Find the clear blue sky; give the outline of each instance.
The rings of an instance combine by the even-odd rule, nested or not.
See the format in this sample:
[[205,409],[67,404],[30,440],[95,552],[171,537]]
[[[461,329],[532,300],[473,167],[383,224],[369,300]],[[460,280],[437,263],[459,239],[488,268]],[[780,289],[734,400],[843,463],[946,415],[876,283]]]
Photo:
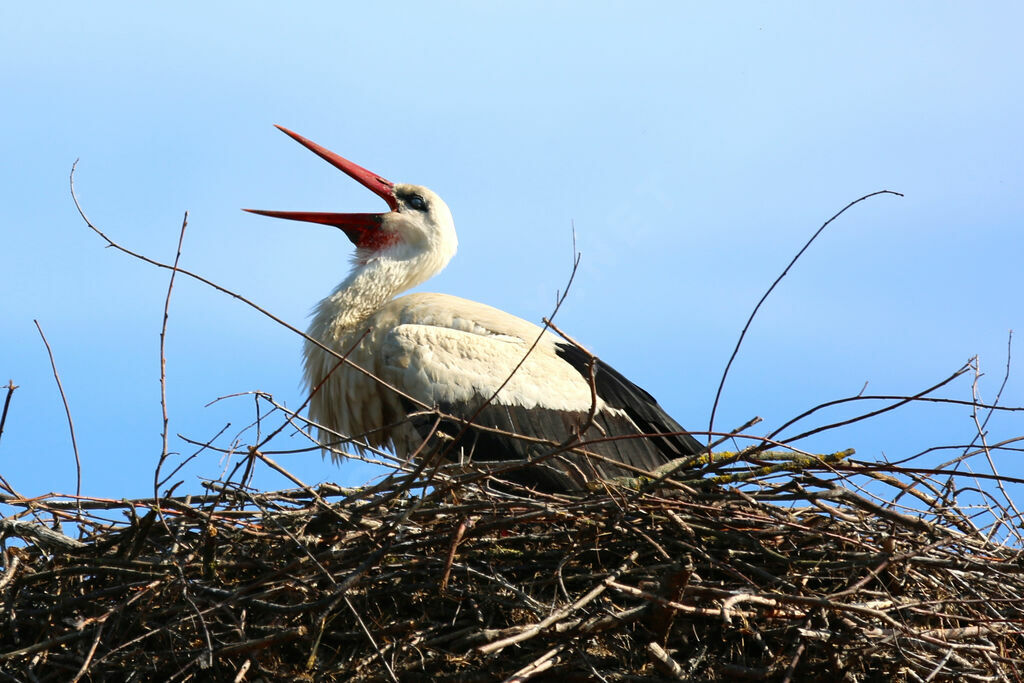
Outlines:
[[[682,424],[704,430],[718,379],[743,323],[759,296],[822,221],[862,193],[891,188],[906,198],[879,197],[850,211],[819,239],[764,306],[731,373],[716,424],[727,429],[760,414],[762,434],[818,402],[858,393],[910,394],[943,378],[974,354],[982,356],[981,397],[992,399],[1002,377],[1008,330],[1023,327],[1024,181],[1023,11],[1018,3],[535,3],[308,3],[292,6],[224,2],[169,5],[6,3],[0,11],[0,181],[0,380],[18,384],[0,446],[0,473],[24,494],[74,490],[74,463],[62,406],[33,319],[38,319],[52,344],[76,425],[86,494],[115,497],[148,495],[160,443],[158,338],[168,274],[105,248],[77,217],[67,189],[68,171],[78,157],[78,194],[91,218],[117,241],[158,259],[172,259],[183,211],[191,212],[181,264],[260,303],[301,328],[312,305],[345,275],[351,246],[336,230],[247,216],[238,209],[379,210],[379,200],[271,127],[283,124],[393,180],[429,185],[450,203],[460,234],[460,253],[444,273],[423,287],[484,301],[534,321],[548,314],[570,271],[573,224],[583,262],[558,324],[653,394]],[[232,437],[254,418],[251,398],[204,405],[219,396],[261,389],[294,406],[300,402],[300,339],[245,306],[199,284],[178,280],[167,334],[170,431],[205,441],[230,421]],[[802,445],[822,450],[856,447],[860,458],[902,457],[929,446],[969,442],[975,429],[967,409],[930,406],[824,435]],[[307,454],[277,458],[308,481],[362,482],[370,473]],[[183,476],[190,491],[225,465],[206,453]],[[988,424],[994,438],[1024,434],[1024,416],[1004,413]],[[1022,405],[1021,360],[1003,401]],[[969,399],[971,382],[960,381],[945,395]],[[1001,455],[1003,471],[1024,476],[1015,459]],[[174,437],[173,450],[193,450]]]

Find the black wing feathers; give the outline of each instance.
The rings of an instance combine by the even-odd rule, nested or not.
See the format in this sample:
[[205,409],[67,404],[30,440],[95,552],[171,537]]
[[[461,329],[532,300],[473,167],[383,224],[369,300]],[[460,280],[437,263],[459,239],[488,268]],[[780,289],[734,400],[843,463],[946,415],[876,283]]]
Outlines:
[[[658,405],[657,401],[646,391],[633,383],[613,368],[596,358],[594,378],[597,395],[611,407],[620,409],[628,414],[644,434],[679,433],[675,436],[656,437],[652,440],[662,454],[666,456],[666,461],[700,452],[705,448]],[[590,376],[589,365],[591,357],[577,346],[566,343],[557,343],[556,348],[557,355],[575,368],[588,382]],[[633,439],[637,443],[645,440]]]

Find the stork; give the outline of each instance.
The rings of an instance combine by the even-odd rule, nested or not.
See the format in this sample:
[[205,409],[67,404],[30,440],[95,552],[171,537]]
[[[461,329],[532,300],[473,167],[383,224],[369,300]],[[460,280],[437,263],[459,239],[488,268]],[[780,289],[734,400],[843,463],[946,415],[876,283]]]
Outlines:
[[335,213],[249,210],[267,216],[339,227],[356,247],[350,274],[315,308],[305,347],[305,383],[312,392],[308,415],[320,428],[320,441],[325,445],[342,437],[359,449],[388,447],[401,458],[445,456],[457,461],[493,462],[516,461],[530,464],[502,473],[504,479],[546,491],[571,491],[586,488],[587,482],[647,472],[674,459],[701,452],[702,446],[662,409],[651,395],[587,352],[547,330],[493,307],[446,294],[416,293],[394,298],[439,273],[456,253],[457,239],[451,211],[438,195],[425,187],[391,182],[279,125],[279,129],[382,198],[391,210],[385,213]]

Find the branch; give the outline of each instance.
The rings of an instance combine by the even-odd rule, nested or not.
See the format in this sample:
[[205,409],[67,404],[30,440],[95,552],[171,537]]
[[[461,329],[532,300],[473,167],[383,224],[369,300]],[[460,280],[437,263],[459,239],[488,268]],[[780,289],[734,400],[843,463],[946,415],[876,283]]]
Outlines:
[[[77,445],[73,421],[66,395],[63,389],[62,384],[57,368],[52,350],[38,321],[33,319],[46,348],[52,368],[52,372],[57,384],[65,410],[76,464],[76,496],[81,497],[81,462]],[[81,511],[79,508],[79,516],[81,516]]]
[[902,193],[886,190],[882,190],[865,195],[851,202],[826,221],[812,236],[799,251],[763,295],[754,308],[742,330],[732,353],[724,369],[715,397],[710,415],[708,431],[713,433],[715,416],[728,374],[748,330],[762,305],[775,288],[788,273],[791,268],[821,233],[835,220],[853,206],[874,196],[888,194],[903,197]]

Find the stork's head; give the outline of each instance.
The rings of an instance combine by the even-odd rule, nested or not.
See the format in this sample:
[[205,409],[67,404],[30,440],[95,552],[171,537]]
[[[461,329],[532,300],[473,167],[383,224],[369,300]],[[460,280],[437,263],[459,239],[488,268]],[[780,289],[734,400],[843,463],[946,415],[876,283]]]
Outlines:
[[442,269],[454,255],[457,247],[457,239],[450,210],[437,194],[424,187],[406,184],[395,184],[303,137],[281,126],[276,127],[381,197],[391,207],[387,213],[338,213],[275,211],[244,209],[249,212],[272,217],[331,225],[342,229],[357,248],[355,260],[358,265],[364,265],[376,258],[385,257],[415,263],[417,268],[432,271],[423,275],[429,277]]

